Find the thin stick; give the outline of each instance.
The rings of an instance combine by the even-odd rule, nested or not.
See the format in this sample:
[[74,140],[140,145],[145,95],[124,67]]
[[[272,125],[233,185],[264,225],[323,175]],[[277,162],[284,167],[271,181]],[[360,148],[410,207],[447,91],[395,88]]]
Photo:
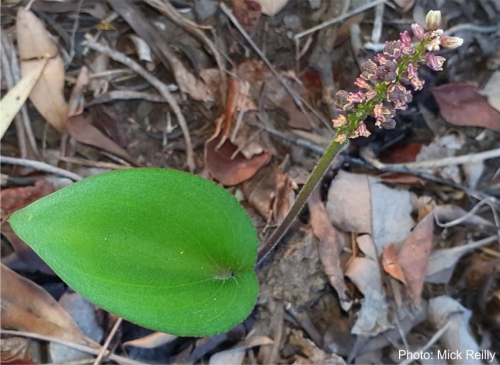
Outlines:
[[128,169],[132,168],[131,166],[127,166],[113,163],[109,162],[97,161],[87,160],[82,158],[65,156],[60,156],[58,160],[74,164],[78,164],[78,165],[94,167],[113,170],[117,170]]
[[294,37],[296,44],[300,38],[304,36],[317,31],[323,28],[344,20],[373,7],[386,2],[388,0],[376,0],[376,1],[366,4],[358,8],[337,17],[324,22],[320,24],[302,32],[298,33]]
[[106,353],[110,343],[123,320],[120,316],[116,321],[108,336],[99,353],[99,354],[94,363],[94,365],[99,365],[101,361]]
[[[0,329],[0,334],[17,336],[21,336],[40,340],[44,341],[48,341],[64,345],[70,348],[76,349],[76,350],[95,355],[98,355],[100,351],[99,349],[95,349],[87,346],[75,343],[70,342],[62,339],[50,336],[46,336],[35,333],[29,332],[9,330]],[[115,361],[119,363],[123,363],[133,365],[144,365],[144,362],[140,362],[117,355],[109,353],[109,359]]]
[[186,146],[187,162],[187,166],[191,172],[195,170],[194,153],[187,123],[177,102],[169,91],[168,86],[145,70],[144,68],[124,54],[113,49],[101,43],[90,40],[82,42],[82,45],[91,49],[95,50],[108,56],[115,61],[122,63],[126,65],[149,82],[152,86],[156,88],[163,98],[165,99],[172,109],[176,116],[183,133]]
[[4,164],[17,165],[21,166],[34,168],[34,169],[57,175],[68,178],[74,181],[79,181],[83,179],[83,177],[77,174],[71,172],[48,164],[43,162],[25,159],[21,158],[17,158],[4,156],[0,156],[0,163]]
[[469,154],[444,158],[435,160],[424,161],[407,163],[397,164],[390,164],[384,165],[391,167],[414,169],[429,169],[443,167],[468,163],[476,163],[481,162],[488,159],[496,158],[500,158],[500,148],[487,151],[473,154]]

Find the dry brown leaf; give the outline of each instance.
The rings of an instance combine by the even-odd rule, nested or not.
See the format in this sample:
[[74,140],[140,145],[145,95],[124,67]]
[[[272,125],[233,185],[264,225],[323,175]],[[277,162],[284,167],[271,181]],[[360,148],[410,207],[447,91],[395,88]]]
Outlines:
[[54,192],[55,190],[51,183],[46,180],[38,180],[34,186],[11,188],[0,191],[0,200],[1,208],[8,217],[17,210],[23,208],[42,197]]
[[408,290],[410,295],[417,306],[421,303],[421,294],[429,262],[429,256],[431,252],[433,239],[433,232],[434,214],[430,213],[417,224],[403,245],[398,256],[398,260],[405,277]]
[[41,21],[32,12],[20,7],[18,11],[16,24],[19,52],[21,63],[21,74],[24,76],[29,74],[35,69],[39,68],[41,62],[46,62],[42,59],[46,57],[50,58],[41,75],[30,94],[30,99],[43,117],[57,130],[62,131],[64,127],[64,123],[68,116],[69,107],[64,98],[63,90],[64,86],[64,78],[65,72],[63,60],[60,56],[55,42]]
[[270,161],[271,154],[266,152],[256,155],[249,159],[245,158],[242,153],[237,153],[232,160],[231,158],[238,148],[227,139],[218,149],[217,147],[220,141],[220,136],[214,139],[208,140],[205,144],[205,163],[207,168],[212,175],[216,179],[224,185],[229,186],[236,185],[252,177],[259,169]]
[[215,354],[210,357],[209,364],[210,365],[242,364],[247,350],[259,346],[266,346],[271,345],[275,342],[266,336],[252,336],[241,341],[228,350],[222,351]]
[[341,268],[340,253],[345,245],[347,244],[348,240],[344,234],[333,227],[330,222],[324,206],[321,200],[318,189],[315,189],[309,198],[308,203],[310,214],[310,223],[313,231],[320,241],[319,254],[325,273],[329,280],[330,284],[334,287],[338,294],[341,306],[345,311],[349,310],[352,304],[352,300],[344,280],[344,274]]
[[234,15],[238,21],[245,31],[251,35],[255,33],[258,25],[261,13],[261,7],[258,1],[250,0],[232,0],[231,3],[232,11]]
[[17,330],[35,333],[46,336],[51,336],[82,344],[89,345],[98,348],[99,346],[89,339],[85,337],[74,321],[62,307],[46,292],[42,288],[30,281],[22,277],[2,264],[1,267],[1,288],[2,306],[1,317],[2,327]]
[[66,127],[71,137],[81,143],[96,147],[113,154],[135,165],[137,164],[131,156],[121,147],[102,133],[89,122],[86,118],[81,115],[77,115],[69,118],[66,122]]
[[500,132],[500,112],[491,107],[486,98],[478,93],[477,86],[466,83],[450,83],[434,88],[431,90],[440,108],[441,114],[446,121],[452,124],[460,126],[472,126],[485,128]]

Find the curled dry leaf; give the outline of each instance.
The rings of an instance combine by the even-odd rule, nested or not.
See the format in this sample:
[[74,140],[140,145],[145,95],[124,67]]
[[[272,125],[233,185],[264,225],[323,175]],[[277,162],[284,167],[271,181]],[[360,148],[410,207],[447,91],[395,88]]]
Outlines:
[[385,273],[386,272],[394,278],[400,281],[406,285],[406,280],[403,272],[399,264],[398,255],[395,248],[393,244],[390,244],[384,248],[382,255],[382,262]]
[[68,116],[68,111],[69,107],[64,98],[63,90],[64,86],[64,78],[65,72],[63,60],[59,54],[57,46],[54,40],[46,29],[44,25],[32,12],[27,10],[23,7],[19,7],[16,24],[19,53],[21,61],[21,74],[24,76],[28,74],[33,70],[39,68],[41,62],[45,62],[43,58],[49,58],[48,62],[29,96],[34,105],[43,117],[57,130],[62,131],[64,127],[64,123]]
[[42,335],[55,337],[81,344],[89,345],[98,348],[99,346],[89,339],[85,337],[74,321],[60,305],[46,292],[42,288],[30,281],[22,277],[6,267],[2,263],[1,268],[1,288],[2,306],[1,317],[2,327],[23,331],[36,333]]
[[450,83],[432,89],[432,92],[436,99],[443,117],[446,121],[452,124],[462,126],[471,126],[487,128],[500,133],[500,112],[491,107],[486,98],[478,93],[478,88],[474,85],[466,83]]
[[124,346],[139,347],[137,348],[152,349],[158,347],[171,342],[179,337],[174,335],[159,332],[155,332],[147,336],[133,340],[124,342],[123,344]]
[[344,280],[344,274],[341,268],[340,253],[348,241],[343,233],[334,228],[329,221],[326,210],[321,201],[319,192],[316,188],[309,198],[308,204],[310,213],[310,223],[314,233],[320,241],[320,245],[319,249],[322,265],[331,285],[335,288],[339,297],[340,303],[343,309],[348,311],[352,304],[352,300],[350,296]]
[[239,152],[232,158],[237,150],[236,146],[227,139],[218,149],[217,147],[220,142],[220,137],[205,142],[205,164],[210,173],[220,182],[224,185],[229,186],[236,185],[252,177],[259,169],[270,161],[271,154],[267,152],[263,152],[249,159],[245,158],[243,154]]
[[262,13],[269,16],[273,16],[280,12],[287,4],[290,0],[255,0],[260,4]]

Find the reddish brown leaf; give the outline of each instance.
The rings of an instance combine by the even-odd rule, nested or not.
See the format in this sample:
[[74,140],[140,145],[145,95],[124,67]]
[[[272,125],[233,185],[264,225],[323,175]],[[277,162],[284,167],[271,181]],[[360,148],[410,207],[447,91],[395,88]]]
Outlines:
[[232,0],[231,4],[234,15],[242,26],[248,33],[252,35],[255,31],[258,25],[261,14],[261,6],[258,2],[251,0]]
[[6,189],[0,192],[1,209],[9,216],[17,210],[23,208],[42,197],[54,192],[55,190],[51,183],[45,180],[38,180],[34,186],[11,188]]
[[399,264],[398,256],[395,248],[394,244],[390,244],[384,248],[382,255],[382,264],[385,272],[386,272],[394,278],[406,284],[406,280],[405,279],[404,274]]
[[440,108],[441,114],[446,121],[452,124],[462,126],[472,126],[485,128],[500,132],[500,113],[490,106],[486,98],[478,93],[475,85],[464,83],[451,83],[434,88],[432,91]]
[[81,115],[77,115],[69,118],[66,122],[66,127],[71,137],[81,143],[96,147],[113,154],[135,165],[137,164],[132,157],[121,147],[113,141],[107,137],[90,123],[86,118]]
[[18,365],[26,365],[37,364],[33,360],[32,352],[39,349],[35,349],[30,344],[30,340],[25,338],[19,337],[12,337],[8,338],[2,338],[1,348],[0,353],[1,364]]
[[210,173],[220,182],[224,185],[229,186],[236,185],[250,178],[256,173],[258,169],[266,164],[270,161],[271,155],[269,152],[263,152],[248,159],[241,153],[237,153],[232,160],[231,158],[238,148],[228,140],[227,140],[217,149],[221,136],[205,142],[205,164]]
[[422,147],[422,143],[411,142],[403,146],[393,148],[380,154],[379,158],[381,162],[386,163],[401,163],[414,162]]
[[429,214],[418,223],[405,242],[398,255],[399,264],[403,271],[409,293],[416,305],[418,306],[420,302],[422,289],[429,262],[429,256],[431,252],[433,237],[432,230],[433,232],[434,212]]

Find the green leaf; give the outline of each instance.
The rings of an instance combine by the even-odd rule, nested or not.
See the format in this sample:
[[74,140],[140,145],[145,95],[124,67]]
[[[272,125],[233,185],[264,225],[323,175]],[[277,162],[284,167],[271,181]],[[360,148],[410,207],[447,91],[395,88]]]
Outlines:
[[254,306],[258,292],[258,282],[254,272],[257,250],[257,235],[245,211],[232,196],[216,184],[191,174],[173,170],[142,168],[116,171],[91,177],[54,193],[13,214],[9,220],[14,231],[72,288],[99,306],[139,325],[159,331],[184,336],[208,336],[226,331],[245,319]]

